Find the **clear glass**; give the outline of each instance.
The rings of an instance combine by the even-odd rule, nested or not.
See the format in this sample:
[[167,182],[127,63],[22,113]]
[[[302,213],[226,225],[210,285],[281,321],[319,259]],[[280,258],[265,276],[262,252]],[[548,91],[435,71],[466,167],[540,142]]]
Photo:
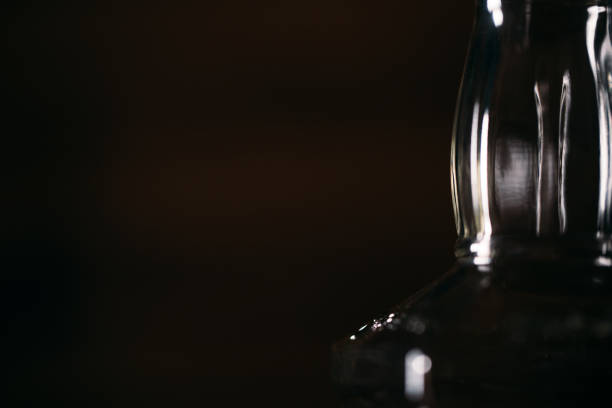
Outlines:
[[607,386],[612,382],[612,164],[611,115],[612,81],[611,6],[609,1],[547,0],[480,0],[457,107],[451,159],[451,183],[458,236],[456,266],[441,278],[382,317],[364,325],[333,348],[333,379],[347,407],[545,407],[610,406],[612,395]]

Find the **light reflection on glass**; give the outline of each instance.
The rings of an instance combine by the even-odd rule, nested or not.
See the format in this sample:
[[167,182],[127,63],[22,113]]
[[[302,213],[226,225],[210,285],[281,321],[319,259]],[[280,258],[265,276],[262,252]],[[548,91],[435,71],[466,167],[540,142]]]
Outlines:
[[490,237],[485,236],[482,241],[474,243],[470,245],[470,253],[474,254],[474,258],[473,263],[477,266],[484,266],[490,264],[491,258]]
[[599,266],[608,267],[612,266],[612,259],[611,259],[607,257],[601,256],[597,258],[596,258],[595,262],[596,266]]
[[561,104],[559,118],[559,157],[560,165],[559,188],[558,196],[559,218],[559,229],[561,233],[565,233],[567,228],[567,212],[566,199],[567,177],[567,166],[569,147],[569,118],[571,106],[571,87],[570,74],[567,69],[563,74],[563,79],[561,95]]
[[543,189],[542,191],[543,184],[544,151],[545,147],[544,138],[544,110],[542,106],[542,101],[540,89],[538,82],[534,86],[534,94],[536,109],[538,129],[537,146],[538,151],[537,153],[538,157],[537,176],[537,184],[536,188],[537,192],[536,197],[536,234],[540,235],[542,231],[542,213]]
[[413,349],[405,355],[405,394],[407,398],[413,401],[417,401],[422,399],[425,393],[425,377],[432,367],[432,362],[429,356],[426,355],[418,349]]
[[377,331],[383,328],[383,326],[379,320],[373,320],[373,322],[371,326],[371,328],[373,331]]
[[[600,176],[598,216],[598,232],[606,231],[610,222],[609,217],[610,202],[612,201],[612,185],[610,155],[612,153],[609,138],[611,109],[607,93],[608,89],[600,86],[596,93],[599,118],[599,157]],[[601,72],[601,65],[598,58],[602,52],[605,55],[610,52],[610,40],[609,33],[606,32],[606,36],[598,53],[596,53],[596,33],[600,15],[606,11],[606,7],[592,6],[588,8],[588,18],[586,26],[586,45],[590,64],[593,77],[596,84],[600,84]]]
[[472,124],[470,154],[470,175],[472,190],[472,203],[476,219],[479,242],[477,247],[472,246],[471,252],[475,254],[475,265],[483,265],[488,263],[490,259],[489,244],[492,233],[492,226],[490,217],[489,198],[489,163],[488,154],[489,124],[489,112],[487,108],[484,112],[481,121],[479,121],[480,105],[476,102],[474,108],[472,119]]
[[489,169],[488,156],[489,121],[489,114],[488,110],[485,110],[482,121],[480,152],[479,162],[481,195],[482,203],[482,222],[484,229],[485,240],[489,238],[492,233],[492,229],[490,217],[489,203],[489,199],[488,195],[489,191],[488,174]]
[[496,27],[500,27],[503,23],[504,18],[503,13],[501,9],[501,0],[487,0],[487,9],[491,14],[493,22]]

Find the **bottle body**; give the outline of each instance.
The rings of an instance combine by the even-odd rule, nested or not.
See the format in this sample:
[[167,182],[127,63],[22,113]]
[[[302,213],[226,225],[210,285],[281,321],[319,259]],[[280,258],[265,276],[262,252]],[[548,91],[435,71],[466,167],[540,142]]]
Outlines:
[[456,408],[461,407],[568,407],[612,403],[607,386],[612,380],[612,44],[612,9],[607,1],[480,0],[458,103],[452,144],[451,184],[458,237],[456,266],[436,282],[334,346],[332,358],[334,380],[347,406]]

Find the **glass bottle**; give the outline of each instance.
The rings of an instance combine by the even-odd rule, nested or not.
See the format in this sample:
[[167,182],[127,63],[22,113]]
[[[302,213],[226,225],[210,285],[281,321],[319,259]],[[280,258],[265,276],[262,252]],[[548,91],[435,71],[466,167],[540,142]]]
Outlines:
[[612,8],[609,0],[479,0],[473,33],[459,97],[452,144],[451,183],[457,231],[457,263],[448,273],[380,318],[373,320],[333,347],[332,364],[333,379],[347,407],[570,407],[612,406],[612,290],[612,144],[611,136],[612,70]]

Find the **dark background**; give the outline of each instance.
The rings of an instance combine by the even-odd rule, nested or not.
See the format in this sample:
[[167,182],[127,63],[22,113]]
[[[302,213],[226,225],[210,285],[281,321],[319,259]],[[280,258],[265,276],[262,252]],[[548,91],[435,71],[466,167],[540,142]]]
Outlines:
[[455,236],[449,189],[449,151],[454,106],[472,21],[472,1],[240,1],[220,2],[126,2],[22,3],[3,7],[4,51],[2,159],[2,276],[0,302],[8,393],[21,407],[44,403],[116,406],[211,406],[238,406],[282,402],[289,406],[332,406],[328,381],[330,344],[434,279],[450,267]]

